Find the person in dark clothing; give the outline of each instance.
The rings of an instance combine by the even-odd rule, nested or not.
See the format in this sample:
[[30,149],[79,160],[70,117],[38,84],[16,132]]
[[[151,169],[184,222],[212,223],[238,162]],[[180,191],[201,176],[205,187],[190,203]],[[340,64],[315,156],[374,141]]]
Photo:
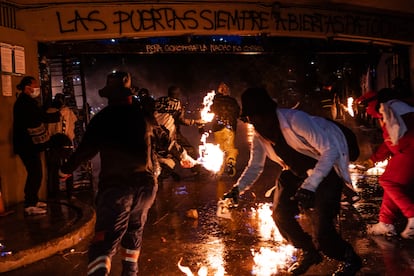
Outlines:
[[[249,88],[242,95],[242,119],[253,124],[255,131],[253,138],[249,163],[235,185],[224,197],[237,201],[240,194],[251,187],[263,171],[266,158],[276,162],[282,169],[279,179],[277,179],[273,202],[273,219],[283,237],[297,248],[302,250],[302,257],[288,269],[292,275],[302,275],[313,265],[319,263],[323,260],[319,250],[329,257],[342,262],[339,268],[333,275],[354,275],[362,266],[361,259],[355,252],[351,245],[342,238],[337,231],[334,222],[340,208],[340,202],[343,183],[351,183],[348,167],[349,159],[349,153],[346,139],[340,128],[332,122],[321,117],[312,116],[299,110],[278,108],[277,105],[263,88]],[[313,237],[305,232],[295,217],[301,209],[305,215],[309,215],[313,230]]]
[[[76,150],[62,167],[60,173],[62,177],[67,177],[84,161],[90,159],[100,152],[101,164],[96,202],[96,214],[95,235],[89,248],[89,253],[88,275],[109,275],[112,258],[119,248],[122,260],[122,275],[138,275],[138,260],[142,244],[142,238],[148,212],[154,201],[158,187],[157,179],[160,169],[156,153],[156,149],[159,137],[156,136],[157,125],[152,112],[147,113],[132,102],[132,94],[130,90],[130,77],[128,73],[122,72],[115,72],[108,76],[106,86],[100,90],[100,94],[108,98],[108,105],[92,118]],[[185,151],[181,151],[181,166],[190,167],[194,165],[194,161],[186,155]]]
[[27,176],[24,191],[25,195],[24,202],[24,209],[25,215],[34,215],[45,214],[47,205],[46,203],[39,201],[38,194],[42,181],[43,176],[42,171],[42,157],[41,153],[47,148],[49,140],[46,124],[50,122],[56,122],[60,120],[60,113],[58,112],[47,114],[39,105],[37,99],[40,95],[40,90],[38,82],[34,77],[28,76],[24,76],[16,88],[21,91],[14,105],[13,114],[13,139],[14,153],[18,154],[23,162],[27,172]]
[[240,114],[240,108],[236,99],[230,95],[230,89],[225,83],[221,82],[218,88],[217,93],[214,97],[212,106],[211,107],[211,112],[214,113],[214,118],[212,124],[212,129],[215,141],[218,144],[225,155],[225,159],[219,175],[225,172],[230,176],[234,176],[236,173],[236,162],[238,154],[238,150],[235,146],[235,138],[237,127],[237,120]]
[[[189,119],[185,117],[185,110],[179,98],[180,98],[181,91],[179,87],[173,86],[168,87],[168,95],[163,97],[158,98],[155,102],[155,116],[158,124],[166,129],[171,137],[171,139],[176,141],[180,146],[184,148],[191,157],[195,159],[197,158],[197,152],[185,136],[181,133],[180,128],[182,125],[187,126],[199,125],[203,123],[201,119]],[[180,176],[174,172],[175,164],[174,159],[164,154],[160,160],[163,169],[162,174],[162,178],[171,175],[175,180],[179,180]],[[200,165],[197,165],[191,169],[196,175],[200,170]]]

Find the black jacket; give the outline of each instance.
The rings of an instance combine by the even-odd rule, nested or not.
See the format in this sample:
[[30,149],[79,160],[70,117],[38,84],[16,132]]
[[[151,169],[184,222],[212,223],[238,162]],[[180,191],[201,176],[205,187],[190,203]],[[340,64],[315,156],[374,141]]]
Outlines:
[[46,123],[57,122],[60,120],[60,112],[50,113],[46,113],[38,104],[37,100],[22,92],[18,97],[14,105],[13,112],[13,138],[14,152],[17,154],[31,152],[39,152],[45,150],[48,144],[49,138],[47,131]]
[[70,173],[76,169],[82,162],[93,158],[99,151],[100,155],[101,165],[99,177],[99,189],[114,185],[135,185],[139,182],[143,175],[154,176],[158,166],[154,153],[153,125],[147,118],[139,107],[135,105],[109,105],[102,110],[92,118],[86,129],[81,141],[76,150],[65,165],[60,169],[65,173]]

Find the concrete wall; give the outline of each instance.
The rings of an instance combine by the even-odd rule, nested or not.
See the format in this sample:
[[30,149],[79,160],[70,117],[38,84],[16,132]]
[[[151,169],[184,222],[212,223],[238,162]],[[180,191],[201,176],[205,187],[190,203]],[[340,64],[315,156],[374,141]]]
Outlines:
[[[21,81],[22,75],[12,75],[12,80],[13,96],[5,96],[0,92],[0,178],[2,197],[4,204],[8,207],[24,200],[24,187],[26,176],[26,171],[19,157],[13,153],[12,134],[13,112],[13,108],[16,98],[16,85]],[[26,75],[31,75],[37,78],[39,74],[38,65],[38,53],[37,42],[30,38],[25,32],[7,28],[0,27],[0,42],[24,47],[25,51],[25,59]],[[46,189],[43,183],[40,196],[44,197]],[[0,87],[2,87],[1,78],[0,79]]]

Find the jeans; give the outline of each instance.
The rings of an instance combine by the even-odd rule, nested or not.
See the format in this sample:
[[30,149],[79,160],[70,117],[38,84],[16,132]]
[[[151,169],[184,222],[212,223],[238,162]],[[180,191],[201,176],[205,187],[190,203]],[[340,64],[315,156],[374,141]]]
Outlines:
[[[96,215],[95,236],[89,248],[89,264],[94,263],[98,259],[104,256],[111,260],[120,245],[124,248],[130,250],[139,251],[142,244],[142,236],[147,217],[148,212],[154,202],[158,186],[154,179],[149,176],[144,176],[141,181],[134,186],[130,185],[123,185],[119,183],[98,191],[96,202]],[[138,271],[138,262],[133,262],[123,266],[124,270],[129,270],[135,273]],[[123,271],[123,275],[129,275],[128,271]]]

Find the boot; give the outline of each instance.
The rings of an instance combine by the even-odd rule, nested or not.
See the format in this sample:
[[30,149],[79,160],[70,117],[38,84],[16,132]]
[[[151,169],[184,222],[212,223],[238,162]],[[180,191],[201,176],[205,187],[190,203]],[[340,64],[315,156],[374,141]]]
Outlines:
[[301,275],[305,273],[311,266],[315,264],[319,264],[322,260],[323,259],[319,252],[316,249],[308,251],[303,251],[302,255],[300,260],[296,262],[291,266],[289,267],[288,272],[292,274],[293,275]]
[[406,227],[404,231],[400,234],[401,236],[402,237],[406,239],[414,239],[414,217],[410,218],[408,218],[408,222]]
[[346,253],[345,252],[345,257],[344,261],[338,268],[336,272],[331,275],[333,276],[353,276],[361,269],[362,265],[362,261],[360,257],[355,253],[353,249],[348,249]]
[[393,224],[387,224],[383,222],[379,222],[379,223],[367,226],[367,233],[371,235],[384,235],[389,237],[396,236],[397,234],[395,230],[395,228]]

